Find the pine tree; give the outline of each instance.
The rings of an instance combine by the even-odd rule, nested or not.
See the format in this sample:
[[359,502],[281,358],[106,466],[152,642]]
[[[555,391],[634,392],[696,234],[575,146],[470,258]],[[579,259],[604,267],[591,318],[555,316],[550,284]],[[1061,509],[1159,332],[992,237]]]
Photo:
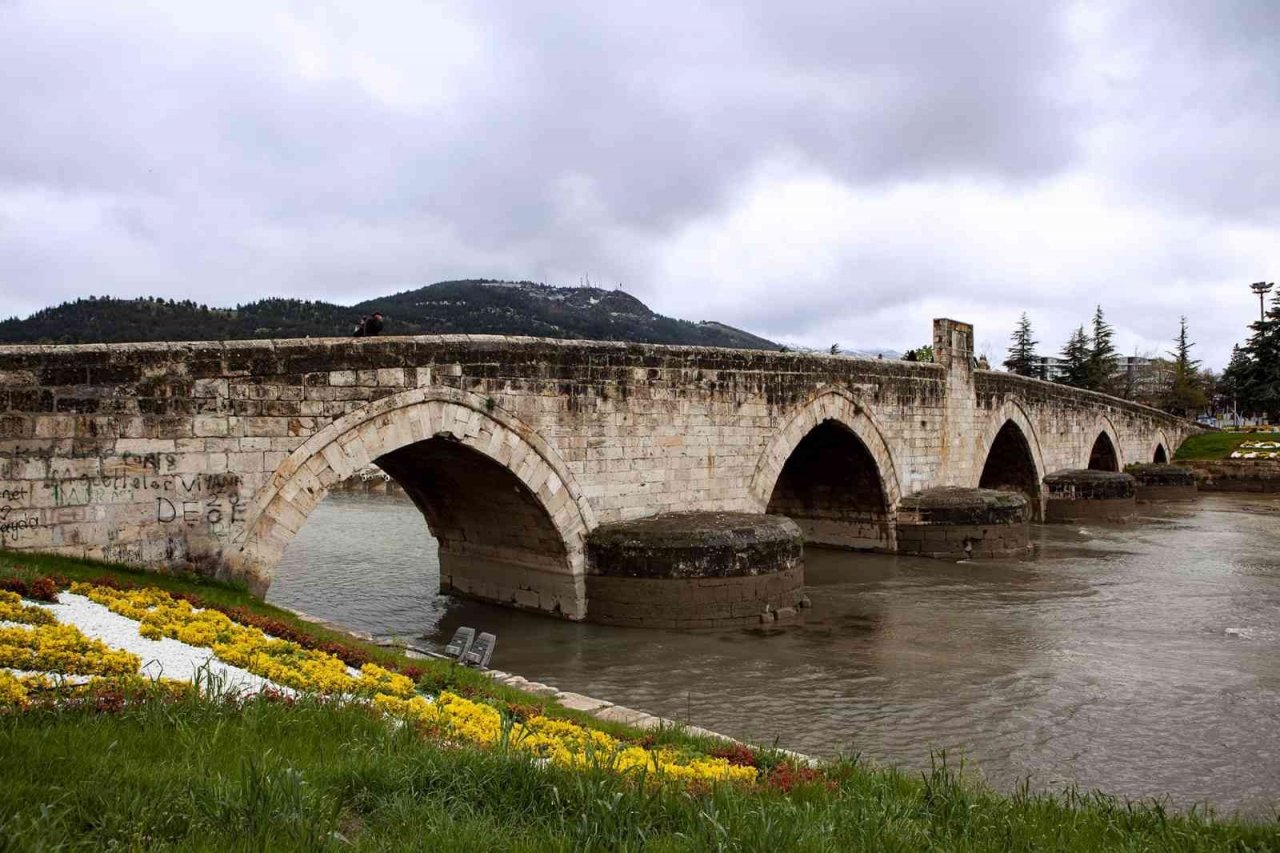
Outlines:
[[1011,338],[1011,345],[1008,350],[1008,358],[1003,362],[1004,366],[1009,372],[1024,376],[1030,376],[1034,375],[1037,357],[1035,351],[1038,341],[1033,339],[1031,325],[1027,315],[1024,311]]
[[1091,353],[1089,340],[1082,325],[1073,333],[1062,351],[1062,369],[1057,381],[1070,386],[1081,388],[1087,387],[1089,372],[1089,362]]
[[1114,330],[1105,321],[1100,304],[1096,309],[1092,324],[1092,334],[1087,361],[1086,382],[1084,387],[1109,394],[1113,390],[1115,383],[1114,375],[1117,369],[1119,360],[1113,342]]
[[1217,393],[1222,397],[1231,402],[1234,411],[1251,411],[1246,395],[1246,387],[1251,364],[1246,352],[1237,345],[1233,347],[1230,360],[1220,377],[1217,384]]
[[1172,358],[1172,368],[1169,375],[1169,381],[1162,407],[1172,413],[1186,416],[1203,409],[1207,402],[1207,397],[1201,385],[1198,369],[1200,362],[1190,357],[1190,350],[1195,344],[1189,341],[1186,316],[1180,317],[1180,331],[1174,340],[1175,349],[1167,354]]
[[1243,396],[1247,401],[1250,412],[1267,414],[1273,423],[1280,419],[1280,293],[1278,293],[1263,320],[1253,324],[1254,333],[1245,348],[1248,364],[1243,385]]

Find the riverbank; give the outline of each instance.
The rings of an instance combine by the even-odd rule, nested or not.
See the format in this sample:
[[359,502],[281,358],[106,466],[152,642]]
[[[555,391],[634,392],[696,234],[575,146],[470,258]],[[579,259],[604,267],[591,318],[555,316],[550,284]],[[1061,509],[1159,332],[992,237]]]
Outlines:
[[1252,493],[1271,494],[1280,493],[1280,460],[1240,459],[1222,459],[1218,460],[1197,460],[1179,461],[1178,464],[1192,469],[1196,476],[1198,490],[1206,492]]
[[[464,737],[390,722],[362,705],[302,696],[285,701],[273,692],[237,701],[146,687],[124,700],[44,704],[0,715],[0,747],[6,784],[0,787],[0,834],[13,848],[135,846],[268,847],[272,849],[395,848],[429,839],[436,848],[501,849],[1010,849],[1272,849],[1280,843],[1276,824],[1214,819],[1201,811],[1175,816],[1158,804],[1131,804],[1094,794],[997,793],[964,776],[941,756],[931,771],[919,775],[842,759],[810,771],[765,750],[752,755],[755,782],[656,787],[603,766],[551,767],[508,743],[477,744]],[[190,578],[141,575],[116,567],[65,559],[0,554],[0,578],[18,579],[57,573],[73,581],[108,578],[124,583],[144,583],[275,621],[316,641],[358,649],[388,668],[422,666],[419,685],[468,693],[473,701],[523,716],[544,712],[650,748],[714,751],[724,744],[677,729],[644,730],[593,720],[539,696],[494,683],[481,674],[433,661],[414,660],[314,625],[249,597],[243,590]]]

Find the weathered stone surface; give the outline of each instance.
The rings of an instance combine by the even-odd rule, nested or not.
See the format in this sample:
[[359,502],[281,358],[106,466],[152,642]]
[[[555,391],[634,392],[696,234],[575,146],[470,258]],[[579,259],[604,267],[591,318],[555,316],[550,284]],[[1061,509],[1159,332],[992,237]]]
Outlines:
[[1178,463],[1193,470],[1199,491],[1259,493],[1280,493],[1280,460],[1226,460],[1196,461]]
[[756,623],[763,611],[794,608],[803,592],[803,544],[798,527],[788,518],[740,513],[673,513],[599,527],[588,536],[588,618],[602,623],[640,627],[687,628],[729,627]]
[[1133,476],[1136,482],[1135,499],[1139,502],[1174,501],[1195,499],[1197,492],[1195,473],[1191,469],[1178,465],[1146,463],[1130,465],[1126,468],[1126,472]]
[[637,520],[599,526],[588,537],[588,571],[593,574],[631,578],[719,578],[772,573],[798,565],[801,558],[803,542],[799,529],[793,521],[782,516],[718,512],[693,512],[689,513],[664,513]]
[[948,559],[973,559],[1019,557],[1027,555],[1029,547],[1029,511],[1027,498],[1019,493],[956,487],[939,487],[907,496],[900,504],[897,541],[899,553]]
[[1078,469],[1055,472],[1044,479],[1046,490],[1045,520],[1051,523],[1092,521],[1121,522],[1131,520],[1135,514],[1136,479],[1131,475],[1125,473]]
[[[456,592],[578,619],[587,616],[586,537],[595,527],[666,512],[786,512],[814,542],[892,551],[900,496],[945,484],[1015,486],[1035,500],[1044,471],[1085,466],[1100,434],[1114,445],[1120,466],[1173,450],[1195,426],[1146,407],[1062,386],[973,368],[972,327],[946,319],[934,325],[935,364],[786,353],[465,335],[382,338],[0,347],[0,540],[5,548],[48,552],[241,578],[263,592],[279,558],[328,490],[357,472],[384,463],[419,506],[441,545],[444,584]],[[1000,430],[1025,437],[990,452]]]
[[1028,520],[1027,499],[1021,494],[987,489],[943,486],[913,494],[903,498],[899,506],[898,517],[899,523],[958,525],[991,525],[1024,523]]
[[564,691],[554,694],[554,699],[563,706],[571,710],[593,713],[605,708],[613,703],[576,693]]

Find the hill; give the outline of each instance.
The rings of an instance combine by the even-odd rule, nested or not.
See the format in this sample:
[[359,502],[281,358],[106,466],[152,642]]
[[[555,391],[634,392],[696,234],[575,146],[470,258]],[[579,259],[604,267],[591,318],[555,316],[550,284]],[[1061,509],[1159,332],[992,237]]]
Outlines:
[[347,306],[319,301],[270,298],[225,310],[191,302],[148,298],[127,300],[93,296],[41,310],[25,319],[13,318],[0,322],[0,343],[70,343],[245,339],[338,336],[349,335],[359,317],[379,310],[385,315],[384,335],[439,334],[497,334],[764,349],[778,349],[776,343],[721,323],[686,321],[658,315],[630,294],[588,287],[562,288],[533,283],[471,280],[443,282]]

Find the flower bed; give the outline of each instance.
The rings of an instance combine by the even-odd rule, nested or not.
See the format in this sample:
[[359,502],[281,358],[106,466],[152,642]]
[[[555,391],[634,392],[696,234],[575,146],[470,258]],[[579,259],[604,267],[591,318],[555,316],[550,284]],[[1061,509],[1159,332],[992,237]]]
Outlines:
[[0,591],[0,622],[7,622],[32,625],[47,625],[56,623],[56,619],[46,610],[37,606],[23,604],[21,597],[15,592]]
[[296,642],[270,637],[258,628],[241,625],[219,611],[194,608],[190,602],[158,589],[121,590],[81,583],[72,584],[71,591],[83,595],[117,613],[138,621],[140,635],[153,639],[169,637],[192,646],[211,648],[217,658],[277,683],[310,693],[371,696],[381,693],[403,697],[414,695],[414,685],[410,679],[372,663],[364,664],[358,676],[352,676],[339,658],[322,651],[304,648]]
[[[409,677],[367,661],[356,671],[335,654],[270,635],[257,626],[242,624],[222,611],[194,606],[193,598],[151,588],[74,582],[63,606],[104,609],[96,619],[132,620],[140,637],[210,650],[217,660],[268,680],[267,692],[274,692],[270,682],[306,694],[371,704],[378,712],[409,723],[424,734],[448,742],[466,742],[485,748],[513,751],[564,768],[605,770],[639,779],[644,784],[754,783],[760,775],[750,750],[711,756],[693,750],[632,744],[597,729],[542,714],[537,708],[488,704],[445,691],[434,699],[419,695]],[[140,656],[111,648],[81,632],[75,625],[58,623],[52,610],[24,603],[16,592],[0,592],[0,621],[14,624],[0,627],[0,666],[22,672],[0,671],[0,708],[26,708],[38,693],[45,703],[76,700],[102,710],[120,710],[131,695],[144,695],[148,686],[171,688],[139,676]],[[42,672],[76,677],[51,681]]]
[[756,767],[731,764],[727,759],[667,749],[651,749],[624,743],[603,732],[565,721],[538,715],[521,722],[503,715],[497,708],[444,692],[433,701],[417,696],[405,699],[382,695],[375,697],[374,706],[394,716],[412,721],[429,733],[462,739],[482,746],[499,747],[526,753],[560,766],[579,769],[592,768],[642,776],[655,783],[665,781],[700,782],[755,782],[757,775]]
[[101,642],[87,637],[73,625],[63,625],[54,623],[22,627],[0,628],[0,667],[27,671],[71,675],[93,675],[108,676],[137,674],[141,663],[136,655],[111,649]]
[[1280,441],[1250,441],[1239,444],[1237,448],[1231,452],[1230,459],[1280,459]]

